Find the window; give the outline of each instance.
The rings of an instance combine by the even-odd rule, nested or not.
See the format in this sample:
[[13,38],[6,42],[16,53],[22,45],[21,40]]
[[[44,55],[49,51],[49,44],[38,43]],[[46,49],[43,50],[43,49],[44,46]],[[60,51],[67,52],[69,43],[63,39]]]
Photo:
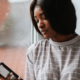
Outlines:
[[80,36],[80,0],[72,0],[73,3],[75,7],[76,11],[77,19],[77,21],[76,28],[77,26],[76,30],[76,34],[77,32]]
[[31,44],[31,23],[29,9],[30,4],[31,0],[0,0],[0,46],[30,46]]

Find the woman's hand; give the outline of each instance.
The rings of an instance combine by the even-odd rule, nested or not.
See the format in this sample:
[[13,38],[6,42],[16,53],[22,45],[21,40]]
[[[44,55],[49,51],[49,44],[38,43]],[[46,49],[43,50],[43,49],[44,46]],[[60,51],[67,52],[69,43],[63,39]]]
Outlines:
[[[7,76],[6,80],[10,80],[10,79],[13,74],[12,72]],[[17,77],[19,78],[14,80],[20,80],[20,77]]]

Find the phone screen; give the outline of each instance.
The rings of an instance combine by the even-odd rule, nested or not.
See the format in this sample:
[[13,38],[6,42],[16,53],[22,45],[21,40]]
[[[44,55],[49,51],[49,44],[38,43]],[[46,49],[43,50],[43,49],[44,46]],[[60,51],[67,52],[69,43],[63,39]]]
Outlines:
[[9,74],[10,72],[2,65],[0,65],[0,73],[5,79]]

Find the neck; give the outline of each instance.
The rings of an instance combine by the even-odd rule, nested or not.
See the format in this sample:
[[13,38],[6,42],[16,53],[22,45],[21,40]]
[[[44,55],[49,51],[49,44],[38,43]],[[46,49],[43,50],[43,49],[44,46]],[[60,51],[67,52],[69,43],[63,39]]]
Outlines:
[[74,38],[75,37],[77,36],[73,34],[68,34],[70,35],[57,35],[51,39],[56,42],[61,42],[68,41]]

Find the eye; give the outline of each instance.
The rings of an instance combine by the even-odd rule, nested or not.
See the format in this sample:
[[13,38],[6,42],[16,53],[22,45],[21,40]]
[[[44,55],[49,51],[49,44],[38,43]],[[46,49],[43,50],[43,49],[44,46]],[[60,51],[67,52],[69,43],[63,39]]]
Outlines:
[[39,21],[39,20],[35,20],[37,24]]
[[47,19],[43,13],[41,17],[41,18],[45,20]]
[[38,20],[35,22],[38,23],[40,21]]
[[37,24],[39,21],[35,16],[34,19]]

